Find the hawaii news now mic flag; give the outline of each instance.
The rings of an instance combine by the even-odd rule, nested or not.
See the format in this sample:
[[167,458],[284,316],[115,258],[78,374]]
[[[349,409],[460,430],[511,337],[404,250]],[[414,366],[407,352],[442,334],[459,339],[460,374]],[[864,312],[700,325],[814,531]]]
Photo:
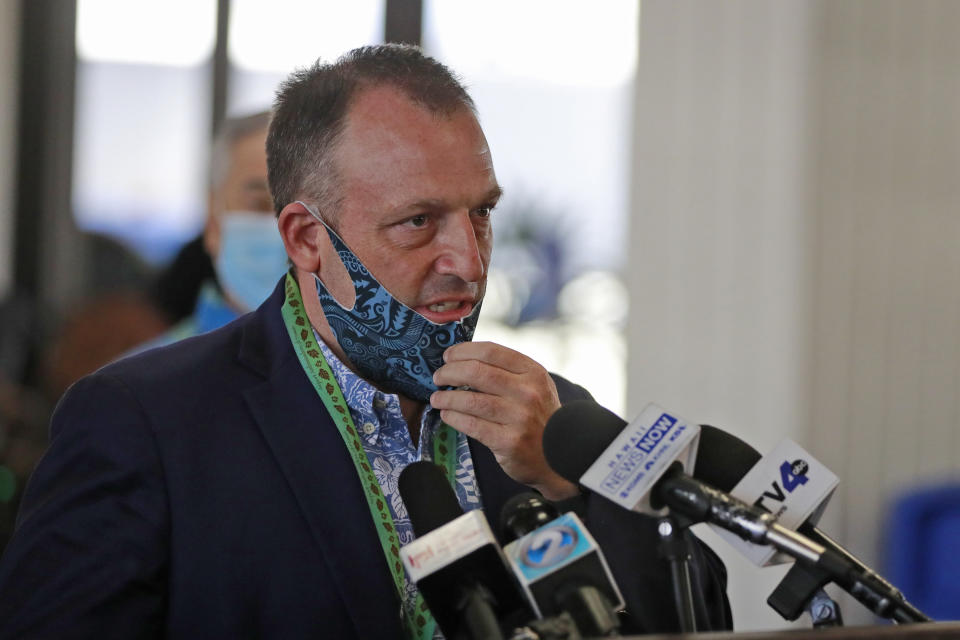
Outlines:
[[652,508],[650,501],[651,490],[656,482],[674,461],[679,461],[687,473],[692,473],[699,439],[700,427],[651,403],[637,417],[632,420],[588,469],[580,479],[582,485],[629,510],[657,515],[665,513],[666,509],[657,510]]

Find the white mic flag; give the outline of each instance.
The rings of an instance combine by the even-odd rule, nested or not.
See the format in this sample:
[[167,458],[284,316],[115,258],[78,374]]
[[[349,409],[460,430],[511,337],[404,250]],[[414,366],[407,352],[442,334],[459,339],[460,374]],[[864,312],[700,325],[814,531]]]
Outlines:
[[[781,525],[795,531],[807,519],[814,525],[818,521],[839,481],[836,476],[794,441],[785,439],[751,468],[730,493],[734,497],[759,507],[773,514]],[[780,554],[771,546],[759,545],[746,541],[718,527],[711,525],[716,532],[758,566],[763,566],[791,561],[790,557]]]
[[660,514],[666,511],[652,509],[650,502],[650,493],[654,485],[674,461],[679,461],[687,473],[692,473],[699,437],[700,427],[651,403],[633,420],[622,431],[586,471],[580,479],[582,485],[629,510],[653,514]]

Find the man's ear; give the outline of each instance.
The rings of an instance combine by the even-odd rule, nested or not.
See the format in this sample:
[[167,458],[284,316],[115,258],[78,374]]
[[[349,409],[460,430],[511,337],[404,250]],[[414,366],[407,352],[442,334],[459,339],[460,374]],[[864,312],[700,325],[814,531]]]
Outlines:
[[294,202],[287,205],[282,209],[278,219],[278,228],[286,248],[288,256],[299,273],[317,275],[328,290],[341,305],[347,308],[352,308],[356,295],[352,281],[343,262],[338,255],[332,243],[326,226],[314,217],[302,203]]
[[323,240],[329,241],[324,227],[303,205],[297,202],[287,204],[282,210],[278,218],[278,228],[286,249],[288,256],[295,267],[299,270],[310,273],[317,273],[320,267],[323,250],[322,245]]

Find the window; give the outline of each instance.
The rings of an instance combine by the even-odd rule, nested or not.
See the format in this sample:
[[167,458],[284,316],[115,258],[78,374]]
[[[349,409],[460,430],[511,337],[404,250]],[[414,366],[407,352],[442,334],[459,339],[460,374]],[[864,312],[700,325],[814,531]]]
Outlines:
[[310,65],[319,58],[328,62],[354,47],[383,42],[385,0],[353,0],[346,2],[335,0],[269,0],[233,0],[230,17],[229,56],[232,70],[228,111],[231,115],[241,115],[268,108],[271,104],[277,84],[296,68]]
[[[78,54],[73,193],[75,218],[80,229],[113,235],[155,264],[164,261],[201,229],[206,212],[207,166],[209,156],[212,73],[211,60],[216,36],[217,8],[216,0],[166,0],[162,2],[130,2],[126,0],[78,0],[76,41]],[[230,11],[228,115],[243,115],[270,107],[277,84],[296,67],[310,64],[319,57],[329,59],[353,47],[383,41],[384,0],[349,1],[233,0]]]
[[427,0],[424,5],[424,48],[463,76],[476,102],[505,193],[495,225],[497,238],[488,297],[477,337],[498,340],[532,356],[548,368],[581,382],[590,381],[590,390],[603,405],[620,412],[625,408],[625,346],[620,330],[626,316],[627,293],[615,274],[623,267],[628,209],[632,98],[637,46],[639,3],[629,0],[592,3],[553,0],[446,2]]
[[77,51],[78,55],[73,194],[74,210],[79,228],[106,233],[124,240],[148,258],[157,259],[170,254],[183,240],[196,231],[205,209],[206,162],[209,139],[210,61],[216,30],[216,2],[212,0],[169,0],[153,3],[118,0],[77,0]]

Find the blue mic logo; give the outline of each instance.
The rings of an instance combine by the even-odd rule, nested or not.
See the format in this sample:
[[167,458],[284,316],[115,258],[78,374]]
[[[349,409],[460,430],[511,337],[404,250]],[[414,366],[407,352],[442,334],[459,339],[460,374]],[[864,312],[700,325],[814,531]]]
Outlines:
[[523,564],[531,568],[541,569],[559,564],[568,558],[576,549],[579,537],[575,529],[567,525],[560,524],[553,526],[548,526],[530,535],[523,545],[520,556]]
[[797,459],[792,462],[784,461],[780,467],[781,479],[785,488],[788,492],[792,492],[799,486],[807,483],[808,479],[807,475],[809,471],[809,465],[804,459]]
[[637,448],[649,454],[672,428],[676,425],[677,419],[665,413],[664,413],[648,431],[636,445]]
[[[771,484],[771,489],[763,492],[753,504],[779,517],[786,509],[785,503],[787,498],[787,494],[791,494],[799,487],[807,483],[809,479],[808,474],[810,470],[809,463],[802,459],[797,459],[791,462],[787,459],[779,466],[780,484],[775,479]],[[765,498],[782,505],[775,513],[764,503]]]

